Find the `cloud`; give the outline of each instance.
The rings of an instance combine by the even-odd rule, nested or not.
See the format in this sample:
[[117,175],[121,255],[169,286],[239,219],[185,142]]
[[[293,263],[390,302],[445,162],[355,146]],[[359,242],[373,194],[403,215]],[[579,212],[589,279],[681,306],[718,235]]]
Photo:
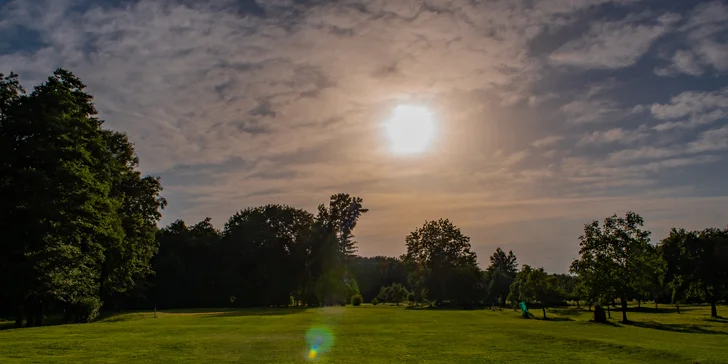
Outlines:
[[662,76],[675,76],[681,74],[685,74],[693,76],[702,76],[707,70],[711,68],[719,72],[728,72],[728,44],[725,37],[728,30],[728,6],[720,1],[714,1],[699,4],[690,12],[684,25],[679,28],[680,32],[684,34],[683,43],[689,50],[679,50],[672,56],[670,65],[654,69],[656,74]]
[[674,76],[682,73],[694,76],[701,76],[704,72],[702,67],[696,59],[694,54],[691,51],[679,50],[675,52],[672,58],[672,64],[668,66],[660,68],[656,68],[655,73],[660,76]]
[[563,136],[551,135],[552,136],[547,136],[537,140],[536,140],[530,144],[536,148],[542,148],[554,146],[556,144],[560,141],[564,139],[564,137]]
[[728,88],[723,88],[718,90],[709,92],[697,91],[692,91],[684,92],[672,98],[669,103],[663,104],[656,103],[652,105],[650,109],[653,116],[660,120],[669,120],[671,121],[654,126],[654,130],[662,131],[680,128],[690,128],[711,123],[728,117]]
[[575,100],[561,106],[561,111],[568,117],[568,121],[574,123],[578,124],[596,122],[603,120],[606,116],[614,113],[620,110],[613,101],[607,100]]
[[[576,252],[573,242],[564,243],[563,236],[577,236],[582,222],[636,206],[655,206],[649,210],[657,215],[705,200],[685,198],[662,204],[655,197],[705,194],[694,185],[665,186],[661,173],[681,168],[725,161],[725,147],[719,130],[709,134],[655,133],[633,123],[632,81],[619,72],[577,73],[556,69],[552,65],[615,70],[635,64],[662,37],[678,27],[675,16],[636,11],[632,0],[460,0],[234,1],[138,0],[121,5],[87,0],[14,0],[0,4],[0,33],[21,27],[32,41],[14,50],[0,44],[1,71],[17,71],[28,88],[41,81],[58,66],[68,68],[84,79],[107,126],[127,132],[134,141],[145,172],[161,175],[170,204],[163,222],[212,216],[217,226],[238,209],[256,204],[284,203],[312,210],[332,193],[345,192],[361,195],[372,212],[364,217],[357,232],[363,254],[401,254],[403,236],[426,219],[449,217],[473,236],[476,248],[491,251],[492,244],[532,244],[523,253],[538,263],[538,254],[525,253],[548,247]],[[406,102],[426,104],[438,115],[439,133],[429,152],[400,158],[389,154],[381,124],[394,106]],[[665,102],[660,93],[639,95],[640,108],[664,123],[716,122],[724,111],[723,92],[698,88]],[[696,72],[695,63],[708,75],[721,55],[698,49],[697,42],[677,46],[686,53],[674,58],[674,48],[666,53],[679,63],[674,72]],[[721,23],[709,17],[721,4],[686,19],[679,29],[685,37],[700,32],[719,46]],[[541,242],[541,226],[559,226],[549,233],[554,239]],[[627,15],[619,21],[605,21],[615,9]],[[553,268],[567,266],[569,261],[549,258]],[[568,38],[586,24],[585,37]],[[725,205],[710,208],[719,216],[725,216]],[[575,148],[574,143],[593,144],[600,148]],[[658,157],[629,159],[629,154]],[[651,2],[641,2],[639,9],[651,6]]]
[[681,18],[678,14],[669,13],[661,16],[656,19],[646,22],[639,18],[628,17],[620,21],[609,21],[592,24],[586,34],[580,38],[566,43],[548,56],[552,64],[559,65],[565,65],[583,68],[608,69],[615,69],[627,67],[636,63],[650,48],[657,39],[673,29],[673,25]]
[[722,128],[710,129],[700,133],[696,139],[686,144],[667,147],[661,147],[647,146],[636,149],[626,149],[611,153],[608,160],[613,163],[621,163],[639,160],[662,159],[703,153],[718,152],[728,150],[728,126],[723,126]]
[[613,143],[630,144],[644,140],[650,136],[646,131],[648,129],[644,126],[634,130],[626,130],[622,128],[616,128],[600,131],[600,130],[589,133],[583,136],[577,143],[578,146],[599,145]]

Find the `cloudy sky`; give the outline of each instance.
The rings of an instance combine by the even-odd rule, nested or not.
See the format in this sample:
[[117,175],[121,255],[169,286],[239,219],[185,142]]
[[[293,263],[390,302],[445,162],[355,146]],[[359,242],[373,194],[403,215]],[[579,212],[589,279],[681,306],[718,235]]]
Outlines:
[[[656,240],[664,237],[672,226],[695,228],[728,225],[728,1],[638,0],[149,0],[0,0],[0,72],[18,72],[27,88],[43,80],[57,67],[69,68],[86,82],[108,127],[127,132],[136,145],[144,172],[161,176],[169,203],[163,223],[182,218],[193,224],[208,215],[219,228],[237,209],[276,202],[312,210],[335,192],[360,195],[371,210],[359,223],[357,233],[361,255],[397,255],[404,252],[404,236],[426,220],[448,217],[469,236],[483,266],[496,246],[516,252],[520,262],[564,272],[576,254],[583,223],[632,210],[643,215]],[[427,152],[410,156],[392,155],[381,123],[402,102],[428,106],[437,116],[437,135]]]

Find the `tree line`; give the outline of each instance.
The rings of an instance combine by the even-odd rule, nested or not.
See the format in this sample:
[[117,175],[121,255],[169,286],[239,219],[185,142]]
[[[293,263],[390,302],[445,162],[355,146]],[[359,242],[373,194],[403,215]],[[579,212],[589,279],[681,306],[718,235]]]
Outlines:
[[61,315],[66,322],[87,322],[96,318],[102,309],[129,309],[213,307],[262,307],[342,305],[362,302],[464,307],[503,306],[523,302],[541,307],[545,318],[547,307],[569,302],[608,308],[619,300],[625,322],[628,301],[664,303],[708,302],[713,316],[717,316],[717,303],[728,294],[728,229],[685,230],[673,229],[668,237],[654,244],[640,216],[632,212],[585,225],[580,241],[580,257],[571,264],[568,274],[548,274],[544,269],[518,265],[516,254],[497,248],[485,270],[479,267],[468,236],[447,219],[428,221],[405,237],[406,253],[399,257],[359,257],[353,232],[361,215],[367,213],[362,198],[343,193],[333,195],[313,213],[287,205],[269,205],[244,209],[231,216],[220,231],[207,218],[192,225],[180,220],[158,229],[161,212],[166,205],[159,177],[141,175],[133,146],[125,134],[105,129],[81,80],[61,68],[27,95],[16,74],[0,75],[0,223],[4,233],[0,246],[0,315],[15,317],[16,326],[38,326],[50,315]]

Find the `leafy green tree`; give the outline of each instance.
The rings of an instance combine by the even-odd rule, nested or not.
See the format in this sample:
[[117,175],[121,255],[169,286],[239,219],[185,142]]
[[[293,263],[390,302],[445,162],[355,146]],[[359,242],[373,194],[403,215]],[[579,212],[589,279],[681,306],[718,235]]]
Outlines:
[[728,229],[722,230],[714,228],[710,228],[702,231],[687,231],[683,229],[672,229],[670,235],[660,243],[660,249],[666,265],[666,280],[670,282],[674,290],[672,299],[677,302],[689,297],[696,297],[705,300],[711,304],[711,317],[717,317],[717,302],[728,292],[728,237]]
[[32,93],[25,95],[14,74],[0,79],[0,200],[2,204],[0,223],[8,242],[1,246],[0,256],[5,256],[7,263],[2,264],[3,275],[17,277],[13,282],[0,287],[15,302],[18,325],[26,315],[28,326],[42,325],[45,309],[54,303],[67,309],[100,295],[125,292],[149,272],[149,260],[157,247],[152,232],[159,217],[158,210],[166,203],[158,196],[162,188],[157,179],[140,177],[137,171],[133,149],[124,135],[102,129],[103,122],[97,118],[91,95],[84,92],[85,85],[70,72],[59,68],[47,81],[35,87]]
[[562,300],[563,296],[562,292],[558,289],[558,284],[555,277],[548,275],[543,268],[534,269],[527,265],[524,265],[512,284],[509,296],[509,300],[514,301],[523,301],[529,303],[537,303],[541,305],[543,313],[543,318],[546,319],[546,308],[549,306]]
[[454,225],[448,219],[441,219],[436,221],[428,221],[421,227],[409,234],[406,238],[407,253],[405,259],[410,267],[416,267],[414,281],[422,280],[430,299],[440,303],[453,297],[447,284],[451,282],[450,277],[456,268],[476,267],[476,254],[471,251],[470,238],[466,236]]
[[597,221],[585,225],[583,234],[580,238],[580,258],[572,263],[571,272],[579,275],[583,282],[590,287],[593,295],[608,303],[615,297],[621,300],[623,322],[628,322],[627,315],[627,298],[632,297],[637,289],[636,283],[640,278],[641,270],[640,266],[649,252],[649,242],[650,232],[641,230],[644,220],[638,214],[628,211],[625,217],[612,216],[605,219],[602,225]]
[[389,302],[394,303],[398,305],[404,301],[407,297],[409,293],[407,289],[403,286],[397,283],[395,283],[390,286],[389,295]]

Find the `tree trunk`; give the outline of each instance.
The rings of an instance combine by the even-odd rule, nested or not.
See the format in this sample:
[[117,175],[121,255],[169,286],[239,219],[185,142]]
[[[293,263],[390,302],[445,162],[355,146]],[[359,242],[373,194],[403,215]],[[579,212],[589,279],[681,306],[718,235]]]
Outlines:
[[31,327],[35,326],[35,316],[36,318],[35,309],[32,299],[29,299],[26,303],[25,307],[26,323],[26,327]]
[[37,308],[36,312],[37,316],[35,322],[36,322],[36,326],[43,326],[44,322],[44,306],[42,301],[40,301],[37,306]]
[[621,299],[622,313],[622,317],[623,315],[622,321],[623,323],[627,323],[629,322],[627,316],[627,300],[624,298]]
[[641,308],[641,300],[638,299],[637,301],[638,303],[638,308]]
[[579,300],[576,300],[577,308],[578,309],[580,309],[580,305]]
[[592,305],[590,303],[588,306],[588,309],[591,313],[592,309]]
[[611,312],[609,303],[607,303],[607,310],[608,318],[612,319],[611,318]]
[[21,303],[16,309],[15,328],[19,328],[22,327],[23,319],[23,307]]
[[680,313],[680,309],[679,304],[680,303],[676,304],[677,312],[679,315]]
[[544,319],[546,319],[546,311],[545,306],[542,306],[543,316]]
[[711,317],[718,317],[717,310],[717,306],[716,299],[715,297],[711,297],[710,301],[711,305]]
[[659,302],[655,301],[655,308],[657,311],[658,307],[658,303]]

